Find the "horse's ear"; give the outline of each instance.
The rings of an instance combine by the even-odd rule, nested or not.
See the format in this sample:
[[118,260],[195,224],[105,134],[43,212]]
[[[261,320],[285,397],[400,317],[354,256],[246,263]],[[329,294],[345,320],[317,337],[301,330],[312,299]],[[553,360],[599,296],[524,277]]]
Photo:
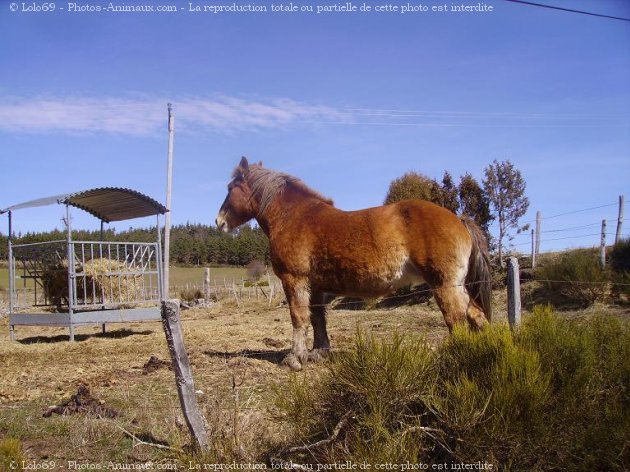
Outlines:
[[249,164],[247,158],[243,156],[239,164],[239,169],[243,175],[247,175],[249,171]]
[[247,158],[244,156],[243,156],[240,161],[239,166],[240,167],[244,170],[248,170],[249,164]]

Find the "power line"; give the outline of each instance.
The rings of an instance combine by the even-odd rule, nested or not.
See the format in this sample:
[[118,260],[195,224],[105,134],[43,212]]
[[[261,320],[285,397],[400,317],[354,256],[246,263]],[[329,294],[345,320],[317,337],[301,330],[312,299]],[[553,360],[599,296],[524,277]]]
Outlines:
[[630,18],[619,17],[584,11],[566,8],[543,4],[531,2],[523,0],[504,0],[509,2],[518,3],[531,6],[535,6],[545,8],[581,14],[598,17],[618,20],[625,21],[630,21]]

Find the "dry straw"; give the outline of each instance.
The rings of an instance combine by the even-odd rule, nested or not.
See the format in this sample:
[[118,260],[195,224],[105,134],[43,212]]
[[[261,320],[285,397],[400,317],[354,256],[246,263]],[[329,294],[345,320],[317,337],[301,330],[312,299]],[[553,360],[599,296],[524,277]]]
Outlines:
[[[123,262],[106,258],[96,258],[83,263],[79,263],[76,268],[76,281],[77,299],[86,303],[124,303],[135,302],[141,293],[143,286],[142,274],[134,270]],[[42,274],[42,282],[47,300],[59,309],[64,305],[68,305],[68,260],[64,259],[47,268]]]

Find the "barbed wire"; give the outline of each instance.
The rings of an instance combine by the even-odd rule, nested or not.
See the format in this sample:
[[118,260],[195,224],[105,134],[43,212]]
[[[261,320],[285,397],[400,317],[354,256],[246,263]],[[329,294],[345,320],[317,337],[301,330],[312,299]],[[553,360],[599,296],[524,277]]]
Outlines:
[[[546,220],[553,219],[563,216],[575,214],[594,210],[604,208],[612,207],[618,205],[618,203],[612,203],[610,204],[606,204],[580,209],[564,212],[545,217],[541,216],[542,221]],[[536,223],[536,218],[529,220],[520,223],[522,224],[533,223]]]
[[[596,236],[601,238],[602,232],[592,233],[580,235],[576,235],[556,238],[541,239],[540,243],[572,239],[577,239]],[[510,243],[509,245],[513,247],[527,246],[531,246],[531,239],[527,242],[517,243]],[[604,234],[606,238],[616,236],[616,232],[606,232]],[[630,233],[622,233],[620,238],[626,238],[630,237]],[[596,244],[595,242],[594,245],[599,245],[599,240]]]

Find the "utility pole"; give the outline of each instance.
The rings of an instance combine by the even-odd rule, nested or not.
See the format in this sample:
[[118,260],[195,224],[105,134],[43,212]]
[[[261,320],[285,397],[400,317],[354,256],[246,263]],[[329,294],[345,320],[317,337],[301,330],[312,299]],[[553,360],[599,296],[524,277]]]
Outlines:
[[164,237],[163,266],[163,298],[169,299],[169,277],[170,273],[169,269],[170,263],[170,240],[171,218],[172,173],[174,128],[174,117],[171,103],[168,103],[168,143],[167,166],[166,206],[167,211],[165,214]]

